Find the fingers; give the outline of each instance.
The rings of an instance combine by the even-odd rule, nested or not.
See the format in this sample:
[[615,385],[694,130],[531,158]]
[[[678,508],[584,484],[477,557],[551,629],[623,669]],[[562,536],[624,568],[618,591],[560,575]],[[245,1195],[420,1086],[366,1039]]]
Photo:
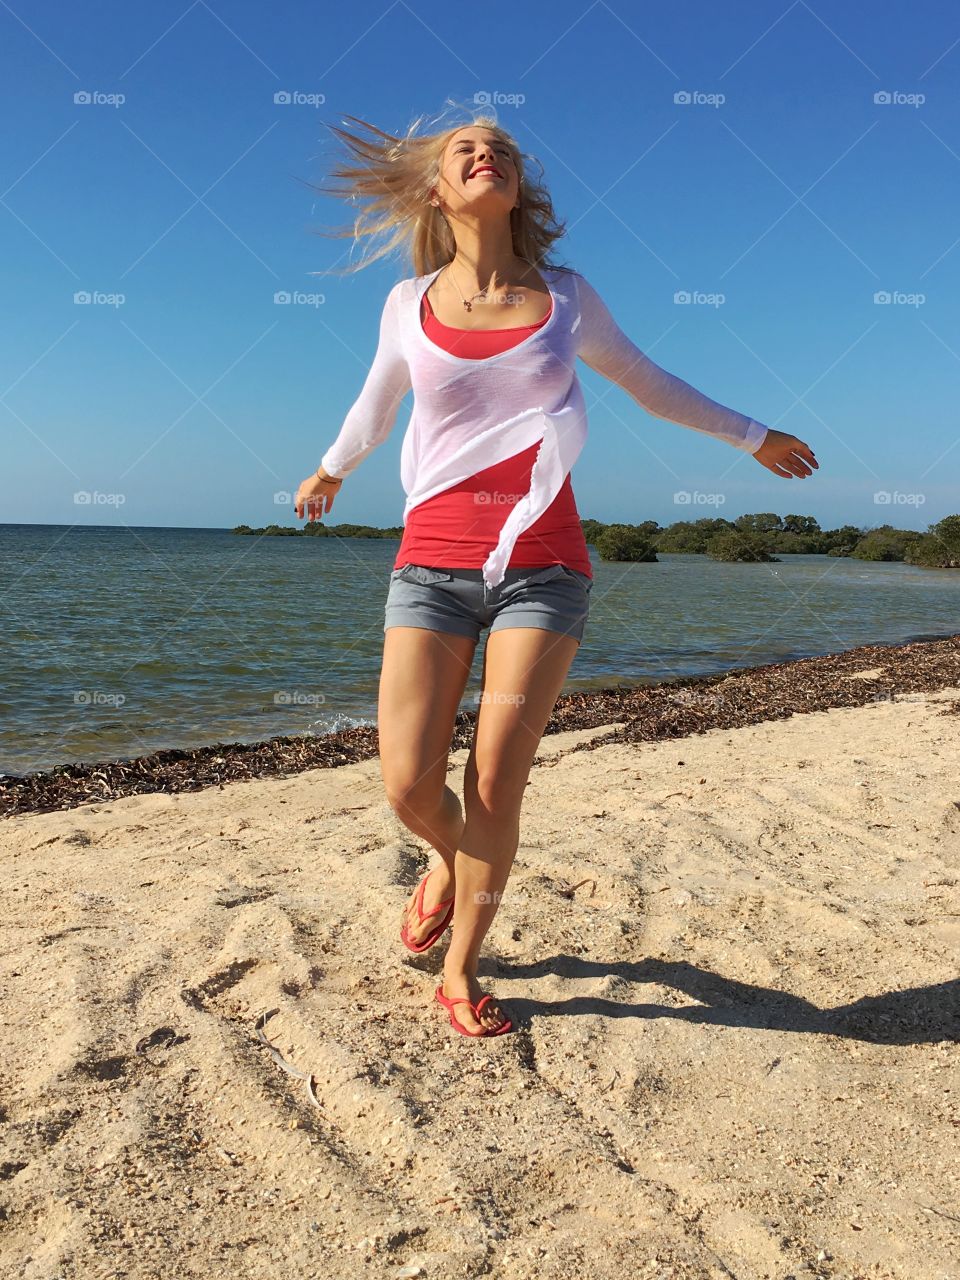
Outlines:
[[[295,511],[298,518],[306,516],[307,522],[314,522],[321,516],[325,499],[324,495],[310,495],[295,504]],[[329,511],[329,502],[327,508]]]
[[[294,507],[297,518],[305,517],[312,522],[320,518],[332,509],[334,499],[339,490],[339,481],[335,488],[330,485],[325,485],[319,491],[305,494],[302,498],[298,495],[294,500]],[[309,488],[309,482],[303,483]]]
[[768,465],[768,469],[777,475],[783,478],[803,478],[810,473],[807,469],[799,469],[797,464],[791,458],[787,457],[772,461]]
[[811,474],[813,469],[818,469],[819,465],[813,451],[805,442],[794,437],[791,443],[787,457],[781,461],[791,469],[795,475],[804,476]]
[[791,456],[781,461],[781,465],[788,471],[790,475],[800,478],[804,478],[808,475],[812,474],[810,469],[797,459]]
[[785,463],[797,476],[804,477],[811,474],[813,469],[818,468],[818,464],[809,449],[803,446],[803,452],[799,449],[794,449],[787,459]]
[[797,475],[804,476],[811,474],[813,469],[818,469],[818,465],[813,455],[807,456],[809,451],[802,452],[798,449],[794,449],[784,461]]
[[[768,438],[754,456],[759,463],[781,478],[805,478],[820,468],[813,450],[804,441],[784,433],[772,432]],[[762,458],[758,455],[765,452],[767,456]]]
[[793,437],[793,442],[785,447],[781,455],[765,464],[775,474],[783,478],[805,478],[812,474],[812,469],[820,469],[812,450],[803,442]]

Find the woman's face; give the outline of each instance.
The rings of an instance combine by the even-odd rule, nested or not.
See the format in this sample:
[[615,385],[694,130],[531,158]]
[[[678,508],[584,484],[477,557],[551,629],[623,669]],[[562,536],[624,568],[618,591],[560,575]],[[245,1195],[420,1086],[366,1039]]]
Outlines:
[[448,142],[443,155],[439,181],[432,191],[432,199],[439,199],[439,207],[448,219],[462,213],[481,213],[501,210],[507,215],[518,202],[519,175],[508,144],[487,128],[469,127],[456,132]]

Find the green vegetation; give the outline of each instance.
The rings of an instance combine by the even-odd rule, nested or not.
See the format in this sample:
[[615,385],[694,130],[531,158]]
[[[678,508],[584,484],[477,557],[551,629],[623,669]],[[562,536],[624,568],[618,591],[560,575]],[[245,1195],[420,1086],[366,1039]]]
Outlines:
[[766,536],[761,532],[736,528],[714,534],[707,543],[706,552],[713,559],[726,562],[779,562],[779,558],[770,553]]
[[858,540],[851,554],[854,558],[879,561],[903,561],[908,544],[925,536],[915,531],[898,529],[890,525],[882,525],[868,532]]
[[905,547],[904,562],[922,567],[949,568],[960,568],[960,515],[951,515],[929,527],[927,533],[912,541]]
[[[602,561],[655,563],[660,553],[702,554],[724,562],[776,562],[785,554],[813,554],[846,557],[867,561],[898,561],[927,568],[960,568],[960,515],[949,515],[923,532],[897,528],[889,524],[862,528],[852,525],[823,531],[813,516],[756,513],[740,515],[732,521],[719,517],[677,521],[663,528],[653,519],[637,524],[605,523],[588,518],[581,522],[587,543],[595,547]],[[325,525],[318,521],[292,527],[273,525],[258,529],[242,524],[231,530],[238,535],[401,539],[403,526],[387,528],[352,524]]]
[[261,528],[253,528],[245,524],[234,527],[231,532],[235,534],[267,536],[295,536],[318,537],[393,539],[401,538],[403,531],[402,526],[390,528],[378,528],[373,526],[352,524],[340,524],[326,527],[319,521],[305,523],[303,527],[278,526],[274,524]]
[[648,533],[638,527],[621,524],[611,524],[601,528],[595,539],[595,545],[602,559],[610,561],[655,562],[657,558],[654,544]]
[[718,518],[703,518],[695,521],[677,521],[656,533],[656,546],[658,551],[673,553],[682,553],[705,554],[707,544],[712,537],[732,527],[729,522]]

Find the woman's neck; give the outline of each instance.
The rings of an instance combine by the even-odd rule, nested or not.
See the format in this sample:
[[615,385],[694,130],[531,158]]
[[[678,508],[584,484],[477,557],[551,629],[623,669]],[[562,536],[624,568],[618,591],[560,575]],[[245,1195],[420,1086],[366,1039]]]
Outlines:
[[455,296],[465,298],[468,302],[478,294],[485,294],[489,297],[502,292],[510,285],[524,285],[531,279],[530,264],[514,254],[511,259],[494,264],[486,264],[479,270],[464,258],[456,257],[439,273],[439,283]]
[[448,276],[455,290],[458,286],[465,297],[482,292],[495,292],[510,283],[519,283],[529,274],[529,263],[512,253],[507,257],[484,254],[477,258],[458,252],[442,273]]

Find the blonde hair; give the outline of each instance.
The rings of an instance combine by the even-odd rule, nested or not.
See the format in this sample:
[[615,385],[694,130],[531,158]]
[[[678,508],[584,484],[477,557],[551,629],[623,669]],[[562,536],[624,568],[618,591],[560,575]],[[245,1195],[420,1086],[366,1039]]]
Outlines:
[[328,188],[311,185],[316,191],[356,202],[363,196],[371,203],[356,216],[352,227],[327,233],[337,238],[351,236],[355,243],[367,237],[384,236],[386,242],[361,260],[345,269],[343,275],[356,271],[405,246],[415,275],[429,274],[452,261],[457,250],[454,234],[441,210],[430,202],[430,190],[438,185],[443,155],[452,135],[467,127],[486,127],[508,146],[519,175],[520,204],[509,213],[515,255],[529,262],[559,270],[571,270],[547,259],[551,246],[565,234],[565,224],[557,220],[549,193],[541,181],[530,176],[517,142],[489,111],[452,126],[418,134],[425,117],[421,115],[400,138],[354,116],[345,116],[374,135],[368,139],[332,125],[327,126],[347,144],[355,163],[341,162],[333,171],[333,176],[346,182],[346,188]]

